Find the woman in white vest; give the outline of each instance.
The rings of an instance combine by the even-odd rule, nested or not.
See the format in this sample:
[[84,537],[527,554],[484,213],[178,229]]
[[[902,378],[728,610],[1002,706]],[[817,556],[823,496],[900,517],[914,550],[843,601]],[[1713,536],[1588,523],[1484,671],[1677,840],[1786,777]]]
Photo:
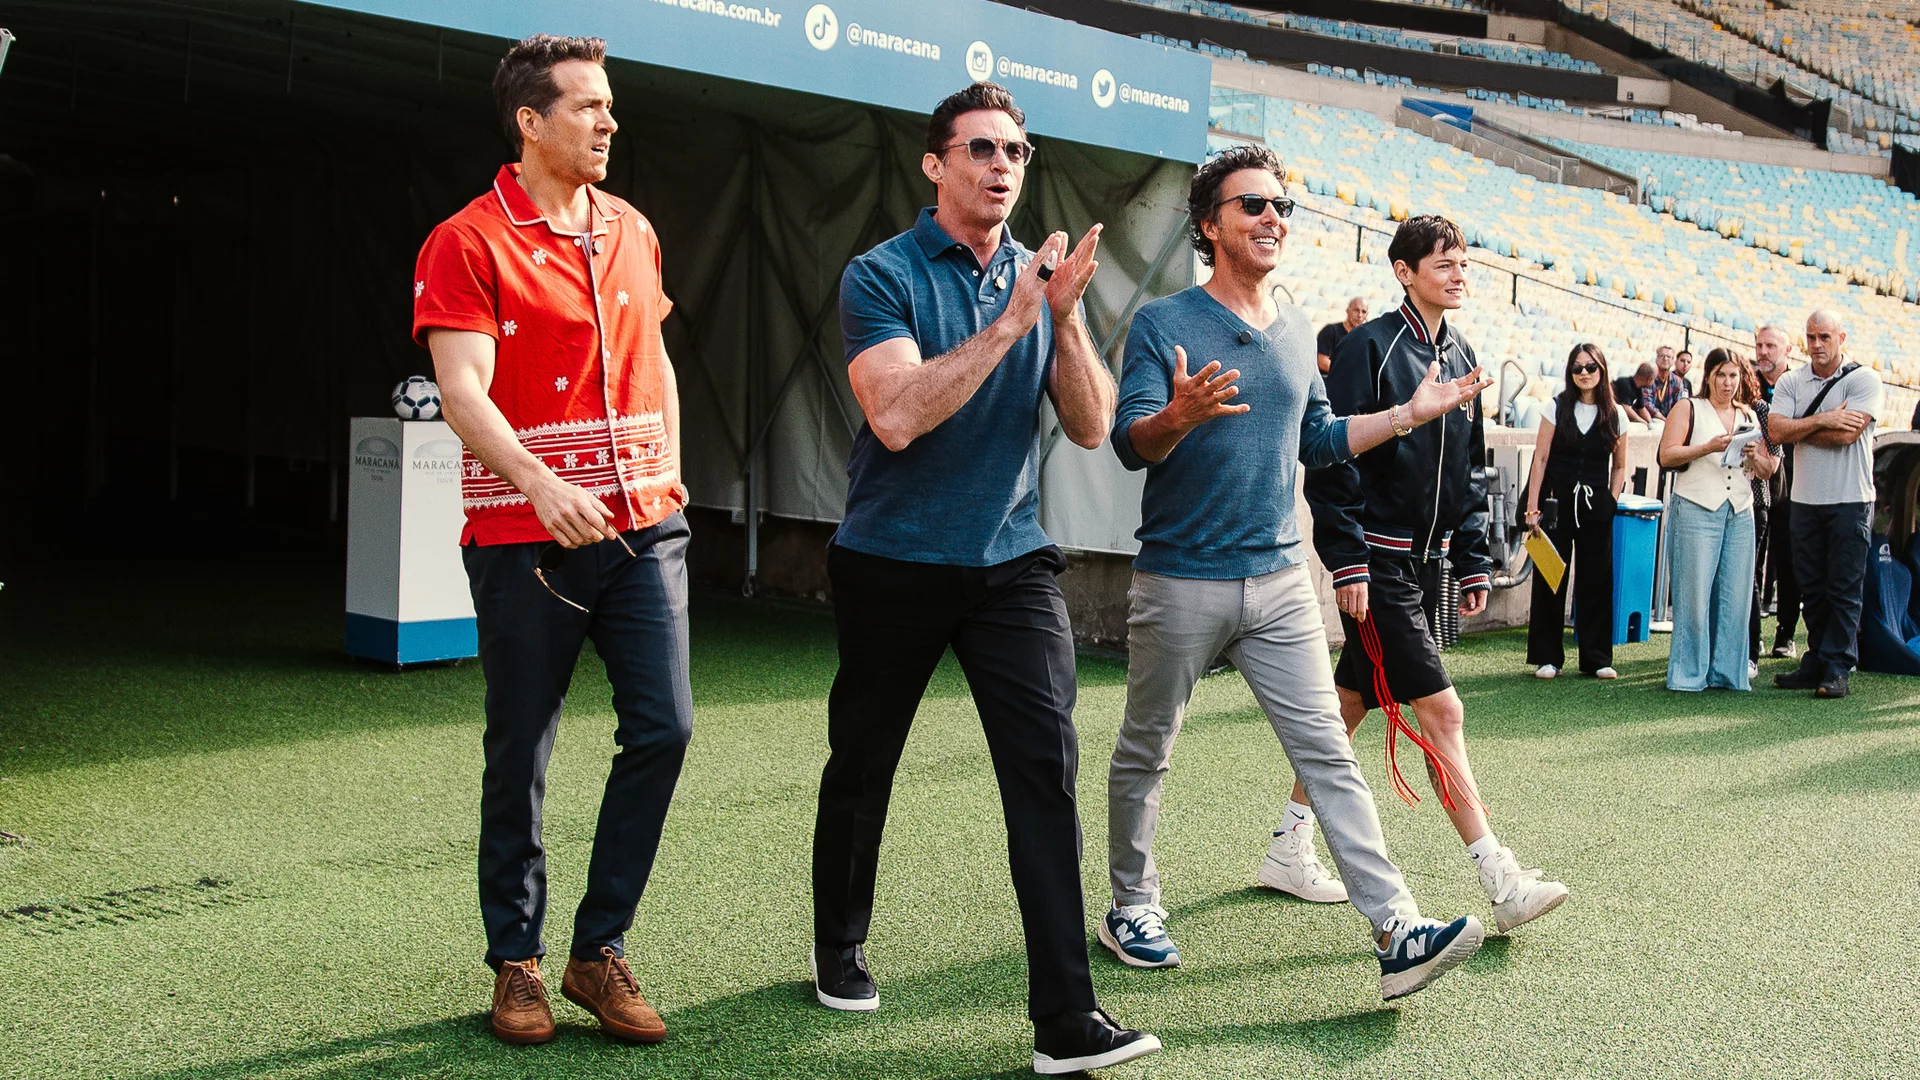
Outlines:
[[[1726,349],[1714,349],[1707,357],[1696,397],[1678,402],[1667,418],[1659,450],[1659,465],[1675,473],[1670,536],[1673,625],[1667,686],[1672,690],[1750,689],[1746,638],[1755,545],[1751,478],[1771,476],[1778,462],[1758,436],[1758,419],[1737,397],[1751,372],[1746,359]],[[1739,442],[1732,465],[1726,464],[1727,449]]]

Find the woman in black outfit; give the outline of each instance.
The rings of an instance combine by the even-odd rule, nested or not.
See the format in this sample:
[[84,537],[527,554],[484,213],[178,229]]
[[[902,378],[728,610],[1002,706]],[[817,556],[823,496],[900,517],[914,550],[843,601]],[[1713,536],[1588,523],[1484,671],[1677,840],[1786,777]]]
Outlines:
[[[1612,680],[1613,586],[1612,539],[1615,502],[1624,487],[1627,467],[1627,420],[1615,403],[1602,350],[1589,342],[1572,350],[1566,368],[1566,387],[1557,398],[1553,418],[1541,420],[1529,486],[1525,522],[1530,529],[1540,530],[1542,491],[1558,502],[1557,514],[1544,533],[1569,564],[1575,585],[1576,631],[1581,672]],[[1555,591],[1537,571],[1533,582],[1527,664],[1537,665],[1536,677],[1553,679],[1565,665],[1564,628],[1566,580]]]

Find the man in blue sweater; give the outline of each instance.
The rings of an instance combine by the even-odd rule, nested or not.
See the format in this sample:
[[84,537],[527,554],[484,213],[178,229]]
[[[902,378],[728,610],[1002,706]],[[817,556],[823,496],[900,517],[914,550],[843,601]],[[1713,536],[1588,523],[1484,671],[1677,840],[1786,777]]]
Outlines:
[[[1310,323],[1297,307],[1276,305],[1265,283],[1280,256],[1293,203],[1285,197],[1280,164],[1268,149],[1243,145],[1219,154],[1198,172],[1189,190],[1190,240],[1214,273],[1209,283],[1145,305],[1132,321],[1112,442],[1125,466],[1147,471],[1130,608],[1128,701],[1109,774],[1110,866],[1115,904],[1097,929],[1101,942],[1132,967],[1173,967],[1180,955],[1167,933],[1152,848],[1162,783],[1192,690],[1214,657],[1224,652],[1247,679],[1325,824],[1328,846],[1360,910],[1373,925],[1385,999],[1415,992],[1479,949],[1484,930],[1472,915],[1447,923],[1422,918],[1385,846],[1372,794],[1356,764],[1336,698],[1323,623],[1294,511],[1298,466],[1340,462],[1459,407],[1490,384],[1478,370],[1453,383],[1425,380],[1407,402],[1367,416],[1334,418],[1315,364]],[[1260,874],[1260,882],[1321,903],[1348,900],[1348,891],[1321,871],[1309,837],[1314,811],[1294,804]]]

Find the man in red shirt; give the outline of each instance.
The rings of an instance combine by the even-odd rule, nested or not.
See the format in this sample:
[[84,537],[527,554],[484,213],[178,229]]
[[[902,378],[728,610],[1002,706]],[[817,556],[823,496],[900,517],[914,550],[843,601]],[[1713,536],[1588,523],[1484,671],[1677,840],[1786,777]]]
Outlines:
[[496,72],[493,88],[505,130],[521,161],[501,167],[492,188],[435,229],[421,250],[414,284],[414,337],[432,351],[447,420],[464,443],[462,552],[474,599],[487,692],[478,890],[495,984],[491,1022],[495,1035],[513,1043],[540,1043],[555,1035],[540,968],[547,889],[540,825],[545,770],[566,691],[584,641],[591,636],[613,686],[618,748],[607,783],[561,991],[619,1037],[651,1043],[665,1036],[624,958],[624,940],[649,874],[691,731],[685,561],[689,535],[679,470],[677,389],[659,329],[671,306],[661,287],[659,247],[648,221],[630,205],[591,186],[605,178],[614,123],[602,40],[537,35],[513,45]]

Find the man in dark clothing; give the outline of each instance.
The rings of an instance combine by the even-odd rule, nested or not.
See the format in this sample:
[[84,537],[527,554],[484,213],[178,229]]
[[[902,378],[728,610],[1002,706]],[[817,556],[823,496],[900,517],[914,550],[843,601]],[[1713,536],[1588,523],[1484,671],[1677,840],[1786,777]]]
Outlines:
[[1317,361],[1320,372],[1324,375],[1329,369],[1332,355],[1342,338],[1368,320],[1368,307],[1364,297],[1356,296],[1348,300],[1343,323],[1329,323],[1320,329],[1317,339]]
[[[1442,663],[1432,629],[1441,596],[1441,559],[1452,562],[1460,591],[1459,612],[1464,618],[1483,613],[1491,589],[1483,411],[1477,398],[1446,417],[1417,429],[1395,423],[1396,439],[1344,462],[1308,471],[1307,496],[1314,518],[1314,544],[1332,577],[1346,639],[1334,675],[1343,717],[1352,731],[1372,708],[1388,707],[1390,720],[1398,716],[1396,701],[1412,706],[1429,756],[1429,774],[1493,904],[1496,927],[1502,933],[1551,911],[1568,897],[1566,886],[1520,867],[1513,853],[1494,836],[1480,802],[1464,743],[1464,708]],[[1425,214],[1401,224],[1387,252],[1407,296],[1398,308],[1349,334],[1337,351],[1327,383],[1329,401],[1338,415],[1367,414],[1410,398],[1413,386],[1425,378],[1457,379],[1478,368],[1472,348],[1444,316],[1464,304],[1468,260],[1464,235],[1454,222]]]
[[[1791,659],[1797,656],[1795,639],[1800,619],[1800,594],[1794,574],[1791,546],[1791,501],[1787,496],[1792,475],[1792,455],[1788,452],[1783,465],[1768,480],[1768,506],[1762,544],[1764,559],[1755,561],[1761,578],[1761,606],[1763,610],[1770,594],[1775,602],[1777,620],[1771,657]],[[1789,370],[1788,355],[1791,346],[1785,332],[1777,326],[1763,326],[1755,334],[1755,366],[1764,403],[1771,405],[1776,387]]]
[[1623,376],[1614,380],[1612,386],[1616,403],[1626,410],[1630,417],[1641,423],[1650,423],[1655,414],[1649,397],[1655,376],[1654,365],[1642,362],[1632,376]]

